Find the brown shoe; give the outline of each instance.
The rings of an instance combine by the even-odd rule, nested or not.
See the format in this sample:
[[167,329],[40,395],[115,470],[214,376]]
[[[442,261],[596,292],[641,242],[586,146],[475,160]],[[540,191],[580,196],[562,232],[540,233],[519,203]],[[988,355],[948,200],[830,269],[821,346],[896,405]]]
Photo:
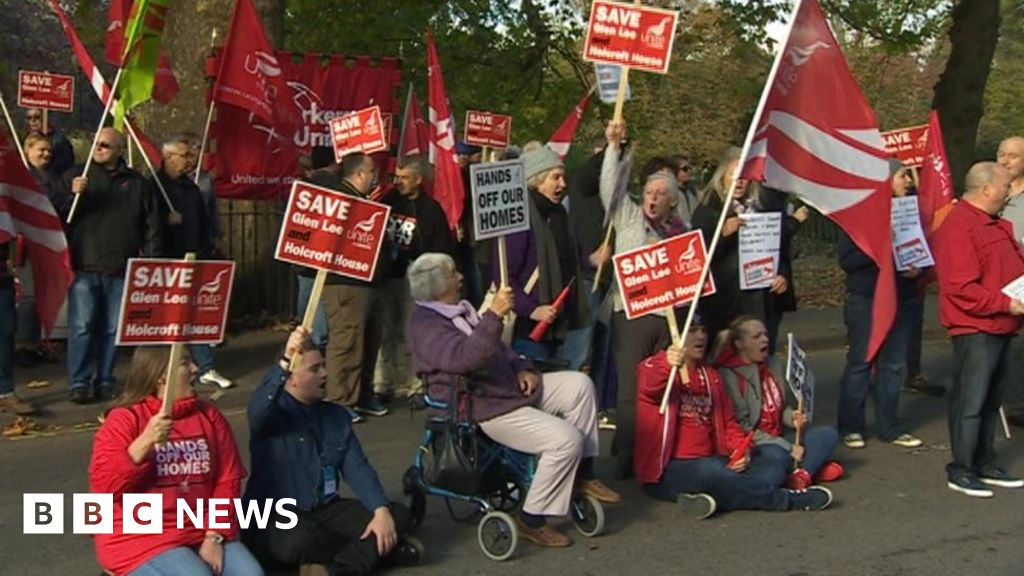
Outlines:
[[620,494],[610,488],[597,479],[581,481],[577,490],[579,493],[591,496],[603,503],[613,504],[621,502],[622,498]]
[[35,413],[35,408],[30,404],[22,400],[12,393],[12,394],[6,396],[0,397],[0,412],[12,412],[17,415],[30,415]]
[[299,576],[329,576],[330,572],[327,566],[320,564],[306,564],[301,566],[300,565]]
[[572,544],[572,540],[566,535],[547,524],[535,529],[524,524],[519,517],[516,517],[516,525],[519,535],[533,543],[543,547],[561,548],[568,547]]

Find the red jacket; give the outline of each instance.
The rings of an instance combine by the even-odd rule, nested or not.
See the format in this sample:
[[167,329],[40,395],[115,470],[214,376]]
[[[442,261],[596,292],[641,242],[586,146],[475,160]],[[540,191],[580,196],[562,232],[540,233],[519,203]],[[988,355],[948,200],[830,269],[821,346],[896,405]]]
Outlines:
[[1024,274],[1024,255],[1014,236],[1012,225],[1004,219],[990,215],[964,200],[955,204],[934,236],[933,246],[938,277],[941,322],[953,336],[980,332],[999,335],[1015,334],[1021,328],[1021,318],[1010,314],[1010,298],[1000,292],[1004,286]]
[[[193,397],[179,399],[174,404],[172,414],[174,421],[168,441],[152,451],[146,461],[137,466],[128,455],[128,446],[142,433],[151,417],[161,409],[161,399],[151,395],[137,404],[112,410],[95,437],[89,472],[90,488],[93,493],[113,493],[113,534],[96,535],[94,541],[100,566],[118,576],[129,573],[157,555],[171,548],[183,546],[196,548],[203,542],[206,530],[193,527],[186,514],[183,530],[177,530],[177,498],[186,499],[194,512],[197,508],[196,499],[204,499],[204,524],[209,521],[207,498],[240,498],[240,482],[246,475],[230,426],[218,409]],[[122,496],[126,493],[159,493],[163,495],[163,533],[150,535],[122,534]],[[230,529],[217,531],[230,541],[239,535],[233,505],[226,519],[231,525]],[[224,522],[226,517],[220,516],[217,520]]]
[[[634,469],[638,481],[642,483],[656,483],[660,481],[665,468],[676,452],[680,397],[684,386],[679,378],[675,381],[665,416],[658,413],[663,394],[667,384],[670,370],[665,351],[660,351],[637,366],[637,391]],[[699,385],[698,371],[703,371],[710,388],[714,430],[713,434],[718,455],[728,456],[744,439],[745,433],[735,420],[732,403],[725,391],[717,371],[709,365],[703,363],[695,369],[690,369],[690,385]]]

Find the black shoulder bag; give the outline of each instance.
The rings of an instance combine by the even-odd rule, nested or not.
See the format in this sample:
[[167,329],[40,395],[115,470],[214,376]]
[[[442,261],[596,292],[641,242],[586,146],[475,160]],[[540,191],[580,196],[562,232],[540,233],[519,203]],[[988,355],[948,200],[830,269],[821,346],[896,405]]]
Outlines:
[[467,392],[466,423],[460,426],[458,416],[458,395],[461,379],[453,375],[451,379],[452,389],[448,407],[448,419],[442,440],[434,443],[435,454],[427,470],[426,478],[431,485],[457,493],[469,495],[478,493],[481,482],[481,474],[478,466],[479,460],[476,426],[472,419],[471,408],[472,404]]

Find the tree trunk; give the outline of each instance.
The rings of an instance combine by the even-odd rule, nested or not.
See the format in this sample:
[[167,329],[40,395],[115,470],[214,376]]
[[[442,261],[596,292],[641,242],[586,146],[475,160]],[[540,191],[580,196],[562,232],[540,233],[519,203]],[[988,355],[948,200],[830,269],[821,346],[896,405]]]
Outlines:
[[1000,17],[999,0],[962,0],[953,8],[952,25],[949,34],[951,50],[945,69],[934,89],[933,107],[937,110],[941,121],[953,179],[959,190],[975,155],[975,146],[979,123],[984,112],[984,95],[999,34]]

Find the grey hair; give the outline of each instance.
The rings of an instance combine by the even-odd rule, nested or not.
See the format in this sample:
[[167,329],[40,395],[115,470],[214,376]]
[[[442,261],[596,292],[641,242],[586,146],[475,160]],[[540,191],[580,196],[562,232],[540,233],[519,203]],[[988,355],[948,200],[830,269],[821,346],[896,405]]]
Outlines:
[[664,182],[668,187],[672,200],[671,206],[676,207],[681,199],[681,193],[676,179],[674,175],[661,172],[657,172],[648,176],[643,188],[646,190],[647,184],[658,181]]
[[410,287],[410,294],[415,301],[427,302],[436,300],[444,293],[446,286],[445,272],[456,271],[455,262],[449,255],[441,253],[424,253],[415,260],[407,269],[407,277]]
[[178,134],[164,141],[161,148],[161,152],[164,157],[168,156],[171,152],[172,148],[179,145],[184,145],[188,148],[193,147],[193,139],[183,134]]
[[722,152],[717,166],[710,180],[702,192],[699,202],[702,205],[706,205],[714,194],[720,201],[724,201],[725,196],[728,192],[725,188],[726,171],[729,164],[733,161],[739,161],[742,150],[734,146],[730,146]]
[[966,193],[972,193],[978,191],[986,185],[991,185],[997,179],[1000,172],[1006,173],[1005,168],[994,162],[987,161],[974,164],[969,170],[965,178],[965,185]]
[[409,170],[414,174],[426,180],[430,179],[429,167],[420,155],[410,155],[409,156],[405,156],[398,160],[396,167],[396,169]]
[[556,167],[553,167],[535,174],[527,179],[527,187],[535,190],[539,189],[540,185],[545,181],[549,173],[557,168],[563,168],[560,166]]

